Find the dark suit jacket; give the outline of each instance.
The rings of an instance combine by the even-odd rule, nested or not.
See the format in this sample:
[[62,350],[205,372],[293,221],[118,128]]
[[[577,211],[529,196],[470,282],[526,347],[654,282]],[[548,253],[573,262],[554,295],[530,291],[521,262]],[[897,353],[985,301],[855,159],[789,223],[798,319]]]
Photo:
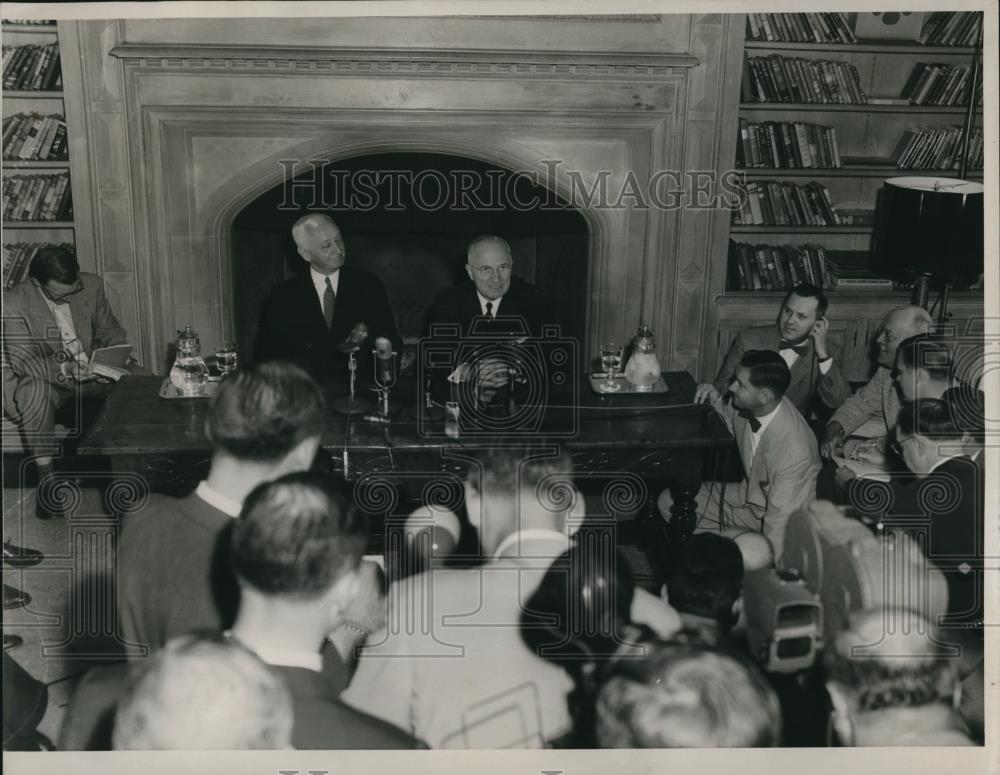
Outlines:
[[281,359],[294,362],[305,368],[319,381],[346,381],[348,377],[348,356],[338,351],[337,346],[347,338],[356,323],[363,322],[368,326],[369,336],[357,356],[359,371],[359,390],[365,390],[360,378],[371,374],[372,360],[371,350],[377,337],[391,339],[395,351],[399,351],[402,345],[383,284],[374,274],[357,269],[341,267],[334,317],[332,327],[327,329],[320,302],[309,272],[276,285],[264,303],[259,322],[255,356],[259,360]]
[[[839,346],[828,339],[829,353],[833,360],[826,374],[821,374],[811,338],[808,338],[806,352],[797,359],[791,369],[791,382],[785,395],[807,419],[810,415],[811,403],[816,395],[830,409],[837,409],[850,395],[850,388],[838,364]],[[714,383],[718,390],[724,394],[734,377],[743,354],[748,350],[771,350],[777,352],[781,339],[777,326],[772,325],[753,327],[738,333],[734,339]]]
[[944,573],[949,593],[948,613],[956,620],[954,624],[981,621],[983,616],[983,596],[982,573],[984,546],[984,483],[983,468],[969,457],[961,456],[946,461],[925,477],[894,475],[888,484],[855,478],[848,482],[849,503],[860,515],[884,521],[885,526],[905,529],[922,542],[928,557]]

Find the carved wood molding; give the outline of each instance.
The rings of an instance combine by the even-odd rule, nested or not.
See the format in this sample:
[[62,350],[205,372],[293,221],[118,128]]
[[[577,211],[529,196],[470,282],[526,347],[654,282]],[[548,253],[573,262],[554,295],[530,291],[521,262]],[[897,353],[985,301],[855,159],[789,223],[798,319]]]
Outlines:
[[585,53],[564,51],[539,52],[488,50],[366,49],[234,46],[211,46],[127,44],[115,47],[110,53],[134,68],[165,70],[222,70],[236,73],[264,71],[293,74],[378,74],[422,76],[565,78],[582,77],[599,79],[640,78],[659,79],[677,74],[677,69],[689,69],[701,64],[696,56],[685,53],[651,53],[589,52]]

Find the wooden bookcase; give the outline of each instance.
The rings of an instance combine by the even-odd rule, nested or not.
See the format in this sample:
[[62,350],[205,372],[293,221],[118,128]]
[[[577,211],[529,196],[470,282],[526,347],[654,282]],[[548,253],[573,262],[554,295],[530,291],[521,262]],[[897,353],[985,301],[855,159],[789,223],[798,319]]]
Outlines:
[[[28,242],[45,243],[75,243],[75,224],[71,221],[3,221],[3,244]],[[4,90],[2,96],[3,118],[20,113],[60,114],[66,117],[63,90],[29,91]],[[30,25],[2,22],[4,48],[26,45],[42,45],[59,42],[57,24]],[[4,180],[9,175],[51,174],[63,170],[70,172],[70,161],[8,160],[4,158],[1,162]],[[26,275],[27,267],[21,267],[17,280]],[[3,278],[5,285],[8,278]]]
[[[802,185],[814,180],[827,187],[835,205],[858,210],[873,210],[884,179],[899,176],[928,176],[957,177],[957,170],[899,170],[887,161],[906,131],[916,127],[945,127],[963,124],[966,108],[875,104],[848,105],[740,102],[736,110],[738,117],[753,123],[772,121],[798,121],[835,127],[841,158],[849,160],[839,169],[740,169],[746,181],[786,180]],[[738,58],[741,75],[744,55],[755,56],[781,55],[808,59],[849,62],[857,69],[867,98],[897,98],[918,62],[940,62],[950,65],[971,64],[973,48],[928,46],[908,42],[861,40],[852,44],[743,41]],[[908,292],[830,291],[832,337],[844,345],[848,379],[859,381],[867,378],[869,344],[882,317],[891,308],[908,302]],[[755,226],[730,224],[728,238],[736,242],[778,244],[819,244],[829,251],[870,252],[873,226]],[[734,291],[727,257],[726,289],[718,301],[719,331],[717,342],[705,345],[716,348],[716,367],[720,364],[735,333],[743,327],[768,323],[776,318],[783,291]],[[983,298],[979,291],[953,293],[950,307],[957,330],[964,334],[982,316]],[[982,180],[982,170],[971,170],[969,179]],[[736,138],[734,134],[731,161],[736,169]],[[982,126],[982,108],[976,114],[975,126]]]

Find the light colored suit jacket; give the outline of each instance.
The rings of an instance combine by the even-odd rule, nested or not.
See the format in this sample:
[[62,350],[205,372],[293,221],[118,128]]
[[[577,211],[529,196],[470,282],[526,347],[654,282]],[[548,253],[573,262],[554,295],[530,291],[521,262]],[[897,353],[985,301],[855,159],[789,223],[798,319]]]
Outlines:
[[[850,388],[838,364],[839,346],[834,342],[829,340],[829,352],[833,362],[825,375],[821,373],[811,337],[806,341],[807,349],[791,366],[791,382],[785,395],[805,417],[809,416],[811,400],[816,396],[829,408],[836,409],[850,396]],[[714,383],[720,393],[725,393],[734,377],[743,354],[749,350],[769,350],[777,352],[781,338],[776,324],[749,328],[739,332],[734,339]]]
[[777,557],[782,553],[785,528],[790,514],[815,499],[816,478],[821,466],[817,440],[811,429],[789,399],[784,397],[776,415],[763,431],[755,453],[751,455],[751,433],[748,421],[740,416],[730,403],[716,402],[715,409],[723,418],[736,440],[745,474],[744,481],[727,489],[725,500],[727,523],[762,531],[772,543]]
[[[12,391],[18,380],[28,377],[46,378],[52,383],[61,384],[61,356],[63,344],[57,323],[40,291],[29,279],[3,292],[3,393],[5,406],[11,406]],[[106,298],[102,279],[94,274],[80,273],[84,289],[68,298],[77,335],[84,351],[90,354],[95,348],[126,344],[126,331],[120,325]]]
[[867,435],[882,436],[892,430],[895,426],[900,408],[900,401],[889,369],[879,366],[869,381],[854,394],[850,396],[832,416],[830,422],[839,422],[849,435],[871,420],[881,421],[879,432]]

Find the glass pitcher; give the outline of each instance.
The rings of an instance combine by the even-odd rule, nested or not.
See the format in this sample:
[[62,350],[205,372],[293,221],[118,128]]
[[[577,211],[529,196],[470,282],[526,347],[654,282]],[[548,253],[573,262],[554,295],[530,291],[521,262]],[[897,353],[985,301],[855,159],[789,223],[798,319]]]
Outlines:
[[204,395],[209,373],[206,365],[201,355],[201,348],[199,336],[189,325],[183,331],[179,331],[176,346],[176,358],[170,373],[170,380],[180,396],[195,396]]

